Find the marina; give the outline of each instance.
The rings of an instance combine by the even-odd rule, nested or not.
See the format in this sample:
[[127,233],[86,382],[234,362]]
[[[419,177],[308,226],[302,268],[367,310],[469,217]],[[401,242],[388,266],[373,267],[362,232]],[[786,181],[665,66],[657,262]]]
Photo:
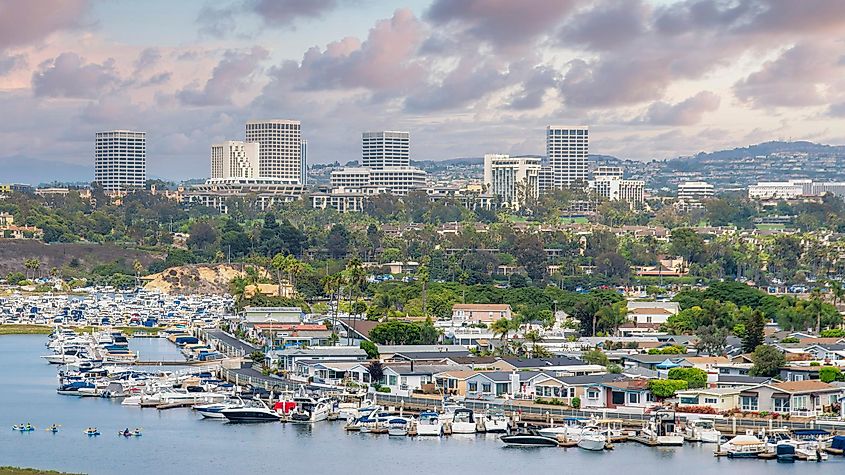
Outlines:
[[[578,473],[586,469],[606,473],[625,469],[629,473],[650,473],[655,462],[667,470],[683,470],[688,474],[711,473],[715,469],[739,469],[748,474],[779,472],[840,473],[845,466],[845,457],[833,456],[825,463],[801,464],[778,464],[777,460],[753,461],[713,457],[714,444],[688,443],[681,447],[650,447],[644,444],[616,443],[611,454],[576,447],[540,449],[511,447],[501,442],[499,433],[454,434],[447,437],[390,436],[389,428],[400,425],[393,415],[387,419],[389,427],[381,436],[378,431],[344,431],[344,421],[325,421],[313,424],[235,424],[206,418],[189,408],[162,410],[125,406],[115,399],[60,396],[55,393],[56,368],[37,357],[47,339],[40,335],[0,337],[0,380],[13,383],[0,396],[0,404],[18,419],[24,419],[38,429],[30,432],[0,431],[5,463],[30,466],[38,461],[39,467],[89,473],[141,473],[153,470],[187,473],[205,473],[209,471],[278,469],[310,471],[344,470],[349,468],[353,458],[379,458],[385,461],[368,469],[374,473],[400,473],[411,464],[419,464],[419,457],[435,457],[416,470],[422,473],[441,473],[447,463],[451,470],[490,470],[494,472],[555,469],[562,473]],[[179,349],[166,339],[130,339],[131,349],[154,358],[171,359]],[[143,437],[125,437],[111,434],[143,427]],[[52,424],[62,424],[57,434],[43,431]],[[100,436],[87,436],[82,432],[89,427],[96,428]],[[38,455],[46,450],[53,455],[48,461]],[[458,412],[459,420],[468,420],[470,414]],[[183,462],[187,453],[193,454],[188,465]],[[22,421],[3,420],[9,427]],[[81,461],[79,453],[91,454]]]

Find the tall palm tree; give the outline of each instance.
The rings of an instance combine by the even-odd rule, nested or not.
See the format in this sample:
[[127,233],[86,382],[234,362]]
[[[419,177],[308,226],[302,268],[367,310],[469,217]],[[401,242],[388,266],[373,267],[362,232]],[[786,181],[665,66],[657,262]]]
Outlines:
[[525,341],[526,341],[532,344],[529,350],[529,357],[536,355],[541,347],[537,346],[545,339],[538,330],[531,330],[524,333],[523,337]]

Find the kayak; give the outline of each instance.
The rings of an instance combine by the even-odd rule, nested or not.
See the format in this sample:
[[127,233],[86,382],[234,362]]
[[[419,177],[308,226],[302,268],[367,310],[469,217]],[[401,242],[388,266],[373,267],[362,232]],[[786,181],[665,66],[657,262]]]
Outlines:
[[128,438],[131,437],[139,437],[143,435],[140,433],[130,433],[118,432],[118,435],[121,436]]
[[13,430],[21,432],[28,432],[33,431],[36,429],[33,427],[17,426],[13,426],[12,429]]
[[87,431],[84,432],[89,436],[99,436],[100,434],[100,432],[98,431],[93,432]]

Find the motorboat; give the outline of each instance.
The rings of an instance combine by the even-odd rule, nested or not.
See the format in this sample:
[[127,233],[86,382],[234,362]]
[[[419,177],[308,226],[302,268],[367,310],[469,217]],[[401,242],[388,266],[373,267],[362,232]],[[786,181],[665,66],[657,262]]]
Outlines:
[[775,452],[778,462],[783,463],[792,463],[797,459],[796,450],[793,445],[786,443],[780,443],[776,445]]
[[504,412],[499,410],[488,410],[482,419],[482,422],[485,432],[494,433],[505,433],[508,431],[509,421]]
[[626,437],[626,432],[624,428],[624,420],[620,419],[594,419],[596,420],[591,420],[590,425],[594,426],[597,431],[605,436],[608,442],[622,439]]
[[755,436],[750,434],[736,436],[720,446],[720,451],[727,454],[728,458],[756,458],[759,454],[768,452],[768,447],[766,443]]
[[423,411],[420,415],[416,425],[416,432],[418,436],[441,436],[443,431],[443,424],[438,413],[433,411]]
[[558,440],[554,437],[545,436],[536,430],[532,429],[526,429],[517,433],[500,436],[500,440],[507,446],[518,447],[558,447]]
[[221,413],[229,422],[238,423],[277,422],[281,420],[281,416],[275,411],[271,409],[261,400],[256,399],[245,403],[243,407],[235,407],[222,410]]
[[193,406],[193,409],[197,412],[204,418],[222,420],[227,418],[223,414],[224,410],[244,407],[244,403],[241,401],[227,401],[229,402],[202,404]]
[[80,361],[84,358],[82,352],[74,349],[75,350],[64,350],[57,354],[41,356],[44,359],[51,364],[66,365],[78,363]]
[[684,434],[680,431],[673,412],[667,411],[658,411],[653,414],[641,431],[641,435],[657,445],[662,446],[682,446],[684,442]]
[[388,420],[388,436],[407,436],[410,427],[414,420],[408,418],[400,417],[395,417]]
[[321,398],[317,399],[307,394],[301,388],[300,393],[293,398],[295,405],[293,410],[289,413],[291,422],[304,423],[314,423],[327,420],[336,407],[336,401],[331,398]]
[[684,434],[685,439],[692,442],[713,443],[718,443],[721,438],[721,432],[715,429],[715,425],[713,420],[705,419],[698,419],[687,423]]
[[476,423],[473,411],[465,408],[459,408],[454,411],[451,424],[451,430],[452,434],[472,434],[476,433]]
[[584,429],[579,438],[577,444],[580,448],[593,451],[600,451],[604,450],[607,444],[607,437],[599,431],[598,427],[593,426],[589,426]]
[[66,395],[79,396],[85,393],[80,393],[80,390],[88,390],[96,388],[95,384],[88,381],[74,381],[69,383],[61,384],[57,389],[57,393],[61,395]]
[[564,419],[564,424],[559,426],[555,426],[539,429],[540,434],[547,437],[552,437],[558,440],[568,440],[577,442],[583,432],[584,426],[587,421],[586,419],[573,417]]

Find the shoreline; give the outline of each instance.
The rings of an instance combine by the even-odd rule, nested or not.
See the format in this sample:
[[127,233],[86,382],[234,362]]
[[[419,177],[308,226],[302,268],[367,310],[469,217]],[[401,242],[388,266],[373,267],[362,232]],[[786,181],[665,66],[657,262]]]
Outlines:
[[[54,325],[22,324],[0,324],[0,336],[7,335],[48,335],[52,333],[55,327]],[[137,332],[146,333],[155,333],[163,330],[163,327],[134,327],[118,326],[109,328],[130,335]],[[80,327],[70,327],[82,333],[91,333],[96,328],[92,326],[84,326]]]
[[31,468],[27,468],[11,466],[0,466],[0,475],[84,475],[50,470],[46,470]]

